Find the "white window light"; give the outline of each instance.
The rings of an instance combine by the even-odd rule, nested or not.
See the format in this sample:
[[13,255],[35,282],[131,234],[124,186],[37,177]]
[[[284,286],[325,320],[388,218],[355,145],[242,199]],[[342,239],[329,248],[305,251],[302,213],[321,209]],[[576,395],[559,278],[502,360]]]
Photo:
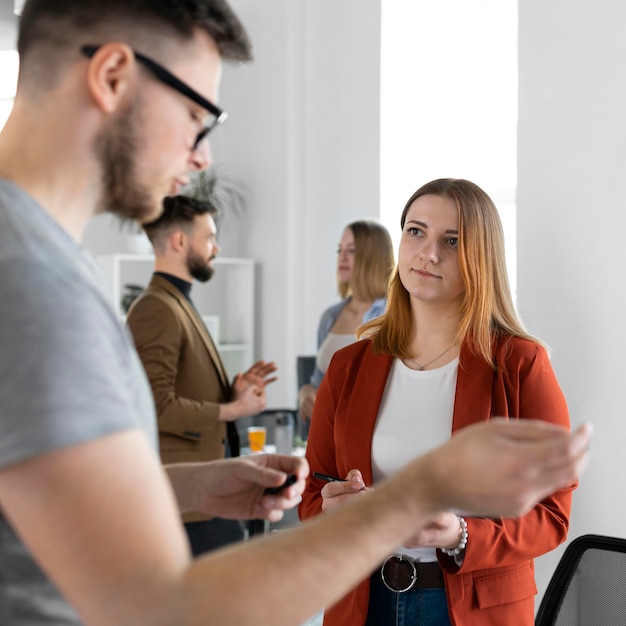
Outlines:
[[0,130],[3,127],[9,115],[13,105],[13,99],[15,94],[19,62],[17,52],[15,51],[0,51]]

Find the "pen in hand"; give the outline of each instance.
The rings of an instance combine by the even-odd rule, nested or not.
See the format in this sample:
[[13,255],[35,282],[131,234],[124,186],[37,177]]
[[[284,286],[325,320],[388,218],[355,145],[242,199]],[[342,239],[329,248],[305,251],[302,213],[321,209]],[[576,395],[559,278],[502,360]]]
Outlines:
[[327,482],[346,482],[346,479],[344,479],[325,474],[318,472],[313,472],[312,476],[315,478],[326,481]]

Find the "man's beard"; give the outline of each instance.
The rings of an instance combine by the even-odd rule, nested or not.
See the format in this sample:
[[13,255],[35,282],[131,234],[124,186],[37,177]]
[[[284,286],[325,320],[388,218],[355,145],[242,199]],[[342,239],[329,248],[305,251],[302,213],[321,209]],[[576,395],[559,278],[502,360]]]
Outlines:
[[209,265],[209,262],[204,260],[200,255],[196,254],[193,250],[189,250],[186,261],[188,270],[191,276],[196,280],[200,282],[208,282],[214,273],[214,268]]
[[102,190],[98,212],[110,212],[125,220],[133,220],[139,222],[155,219],[159,213],[159,207],[155,205],[155,197],[138,181],[135,173],[139,140],[137,130],[139,126],[140,102],[135,100],[117,114],[111,125],[103,130],[95,140],[95,149],[102,168]]

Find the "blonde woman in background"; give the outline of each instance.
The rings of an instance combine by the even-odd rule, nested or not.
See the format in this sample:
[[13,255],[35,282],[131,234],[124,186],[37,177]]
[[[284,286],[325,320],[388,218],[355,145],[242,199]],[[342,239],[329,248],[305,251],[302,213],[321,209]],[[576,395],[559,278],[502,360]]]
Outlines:
[[394,267],[393,245],[389,233],[385,227],[375,220],[363,219],[348,224],[344,229],[337,251],[337,283],[341,301],[325,310],[321,317],[318,329],[318,349],[315,368],[309,383],[302,386],[299,391],[299,410],[302,421],[306,423],[310,420],[318,388],[333,355],[337,350],[356,341],[356,329],[361,325],[379,316],[385,311],[387,282]]

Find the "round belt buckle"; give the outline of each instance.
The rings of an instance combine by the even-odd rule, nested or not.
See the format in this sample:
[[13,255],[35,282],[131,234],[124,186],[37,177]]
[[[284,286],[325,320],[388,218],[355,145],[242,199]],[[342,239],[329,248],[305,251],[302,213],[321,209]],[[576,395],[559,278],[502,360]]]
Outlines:
[[392,555],[386,558],[381,568],[381,577],[383,582],[388,589],[397,593],[402,593],[411,589],[417,581],[417,571],[412,560],[406,556],[401,555]]

